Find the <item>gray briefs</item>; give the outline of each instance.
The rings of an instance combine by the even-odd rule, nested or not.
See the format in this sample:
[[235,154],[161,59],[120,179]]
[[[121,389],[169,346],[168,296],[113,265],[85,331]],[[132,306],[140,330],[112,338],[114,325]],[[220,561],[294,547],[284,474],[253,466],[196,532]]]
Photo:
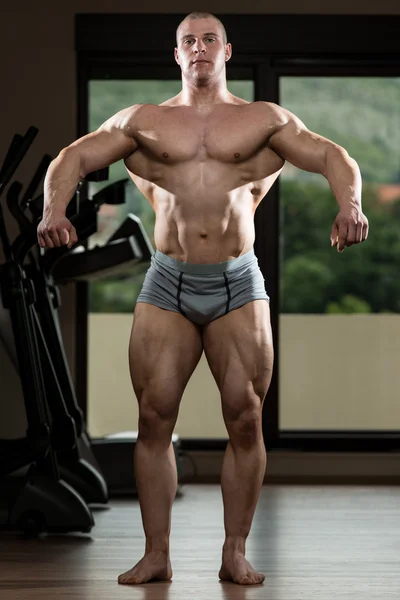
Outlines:
[[258,264],[258,260],[253,249],[245,254],[223,263],[209,264],[194,264],[180,261],[166,255],[157,250],[151,258],[151,265],[147,272],[141,291],[136,301],[149,303],[166,310],[180,313],[192,322],[199,325],[204,325],[254,300],[263,299],[269,302],[269,297],[266,293],[264,279]]

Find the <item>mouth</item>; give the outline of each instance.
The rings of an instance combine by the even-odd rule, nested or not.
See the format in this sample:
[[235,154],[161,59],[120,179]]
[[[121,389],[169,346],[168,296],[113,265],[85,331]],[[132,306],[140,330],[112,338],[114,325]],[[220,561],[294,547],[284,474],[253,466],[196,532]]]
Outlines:
[[196,60],[198,61],[193,61],[192,65],[193,64],[196,64],[207,63],[210,61],[202,60]]

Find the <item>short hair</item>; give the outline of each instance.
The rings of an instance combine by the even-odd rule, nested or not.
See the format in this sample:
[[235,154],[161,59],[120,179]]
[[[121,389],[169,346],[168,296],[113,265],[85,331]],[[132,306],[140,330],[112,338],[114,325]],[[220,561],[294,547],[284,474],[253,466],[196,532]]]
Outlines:
[[201,12],[197,11],[189,14],[184,18],[178,26],[176,32],[177,44],[178,42],[178,33],[179,29],[184,21],[189,20],[212,18],[217,21],[220,26],[222,30],[223,38],[223,43],[226,44],[227,42],[227,35],[226,30],[223,24],[218,17],[208,12]]

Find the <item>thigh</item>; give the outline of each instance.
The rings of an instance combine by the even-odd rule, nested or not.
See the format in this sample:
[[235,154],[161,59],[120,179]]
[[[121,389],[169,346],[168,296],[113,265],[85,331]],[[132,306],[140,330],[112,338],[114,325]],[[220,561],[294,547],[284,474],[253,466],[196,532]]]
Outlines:
[[136,304],[129,348],[129,361],[132,384],[140,406],[146,396],[151,398],[152,408],[156,409],[160,414],[178,410],[180,400],[189,379],[200,359],[203,350],[201,332],[200,328],[189,321],[178,313],[162,309],[153,305],[141,302]]
[[208,324],[203,330],[203,346],[211,370],[221,393],[223,405],[227,406],[232,401],[234,405],[233,409],[242,410],[251,397],[257,397],[262,403],[268,390],[272,375],[274,354],[270,321],[269,303],[264,300],[256,300],[247,304]]

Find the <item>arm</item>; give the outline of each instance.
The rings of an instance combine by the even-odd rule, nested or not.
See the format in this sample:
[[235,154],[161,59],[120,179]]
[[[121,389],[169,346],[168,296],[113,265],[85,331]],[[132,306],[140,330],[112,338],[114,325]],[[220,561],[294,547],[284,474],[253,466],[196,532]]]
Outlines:
[[344,247],[363,241],[368,237],[368,220],[362,212],[361,203],[361,194],[362,184],[360,170],[355,160],[350,157],[345,149],[326,138],[308,130],[302,121],[287,110],[272,104],[277,125],[275,131],[269,139],[268,146],[284,159],[299,168],[307,171],[322,174],[327,180],[339,206],[340,211],[331,230],[331,246],[337,245],[339,253],[343,251]]
[[65,216],[66,209],[75,191],[80,180],[93,171],[110,165],[121,159],[125,158],[135,151],[137,147],[132,131],[132,123],[133,109],[129,108],[121,111],[105,122],[98,130],[79,139],[61,151],[57,158],[53,160],[47,172],[44,184],[44,207],[43,218],[38,228],[38,239],[41,246],[53,247],[65,244],[71,245],[77,241],[75,229]]

